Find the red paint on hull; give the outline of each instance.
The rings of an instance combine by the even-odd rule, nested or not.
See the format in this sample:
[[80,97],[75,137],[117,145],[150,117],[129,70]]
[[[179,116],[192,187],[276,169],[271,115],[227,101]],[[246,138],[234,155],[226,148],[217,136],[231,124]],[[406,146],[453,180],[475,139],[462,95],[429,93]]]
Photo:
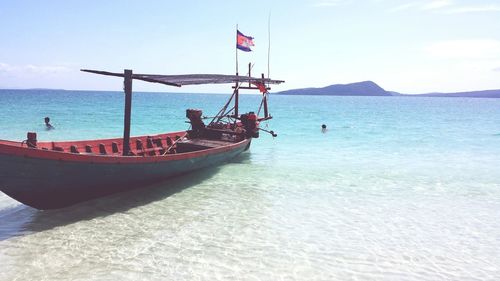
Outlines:
[[[217,165],[223,162],[227,161],[248,149],[251,139],[245,139],[239,142],[217,142],[221,145],[216,147],[181,153],[150,156],[146,154],[142,156],[123,156],[117,153],[108,155],[64,152],[37,148],[30,148],[18,142],[0,141],[0,190],[18,201],[38,209],[51,209],[63,207],[94,198],[131,189],[142,187],[151,183],[161,181],[169,177],[205,167]],[[44,148],[57,146],[65,148],[74,145],[102,144],[109,145],[122,139],[108,139],[87,141],[47,143],[39,143],[38,146]],[[183,136],[186,132],[174,133],[151,136],[157,138],[164,138],[178,135]],[[135,137],[130,140],[144,139],[148,137]]]

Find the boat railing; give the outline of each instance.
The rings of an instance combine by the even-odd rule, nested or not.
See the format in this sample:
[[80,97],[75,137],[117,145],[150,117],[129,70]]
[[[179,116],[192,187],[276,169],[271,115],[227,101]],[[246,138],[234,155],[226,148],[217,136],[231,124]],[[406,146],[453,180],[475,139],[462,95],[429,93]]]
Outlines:
[[[107,139],[105,140],[81,141],[55,142],[40,142],[33,148],[38,149],[77,154],[88,155],[109,155],[116,156],[121,155],[122,151],[120,149],[123,143],[122,139]],[[172,154],[176,153],[176,140],[186,138],[187,132],[174,132],[176,133],[163,134],[151,136],[146,136],[132,137],[130,140],[130,155],[143,156],[155,156],[167,154]]]

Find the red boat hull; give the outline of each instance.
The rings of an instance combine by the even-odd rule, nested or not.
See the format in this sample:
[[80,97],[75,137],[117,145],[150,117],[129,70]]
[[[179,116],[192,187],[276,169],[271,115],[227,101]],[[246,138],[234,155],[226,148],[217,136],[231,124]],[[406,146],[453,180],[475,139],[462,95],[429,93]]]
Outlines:
[[151,183],[158,182],[173,176],[189,172],[198,169],[220,164],[233,158],[249,148],[251,140],[245,139],[239,142],[229,142],[225,145],[189,152],[151,156],[134,156],[81,154],[55,151],[16,145],[9,142],[0,142],[0,190],[16,200],[37,209],[52,209],[61,208],[91,199],[115,193],[146,186]]

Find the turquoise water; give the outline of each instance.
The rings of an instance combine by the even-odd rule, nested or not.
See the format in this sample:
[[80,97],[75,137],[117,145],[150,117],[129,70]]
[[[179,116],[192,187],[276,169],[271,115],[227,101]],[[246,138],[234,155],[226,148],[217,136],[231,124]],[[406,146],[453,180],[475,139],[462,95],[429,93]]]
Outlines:
[[[96,200],[61,210],[41,212],[22,205],[0,193],[0,280],[135,280],[139,279],[156,280],[321,280],[350,279],[373,280],[500,280],[500,100],[455,98],[270,96],[272,119],[268,127],[278,133],[277,139],[265,134],[252,143],[251,151],[227,164],[170,180],[147,189]],[[123,121],[123,94],[114,92],[41,91],[16,91],[0,90],[0,139],[24,139],[27,131],[37,131],[39,140],[66,140],[121,136]],[[203,108],[205,115],[213,115],[225,101],[226,95],[136,93],[133,98],[132,135],[140,135],[185,129],[185,108]],[[246,95],[241,98],[246,111],[254,110],[260,101],[258,96]],[[45,131],[42,120],[49,115],[56,130]],[[321,132],[322,123],[329,125],[326,133]]]

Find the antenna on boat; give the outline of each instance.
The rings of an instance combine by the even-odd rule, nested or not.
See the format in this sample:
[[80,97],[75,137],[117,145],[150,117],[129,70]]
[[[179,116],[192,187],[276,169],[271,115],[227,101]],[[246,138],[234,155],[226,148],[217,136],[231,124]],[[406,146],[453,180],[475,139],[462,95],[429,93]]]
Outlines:
[[271,16],[271,12],[269,12],[268,21],[268,55],[267,67],[268,69],[267,78],[270,78],[270,57],[271,33],[270,24]]

